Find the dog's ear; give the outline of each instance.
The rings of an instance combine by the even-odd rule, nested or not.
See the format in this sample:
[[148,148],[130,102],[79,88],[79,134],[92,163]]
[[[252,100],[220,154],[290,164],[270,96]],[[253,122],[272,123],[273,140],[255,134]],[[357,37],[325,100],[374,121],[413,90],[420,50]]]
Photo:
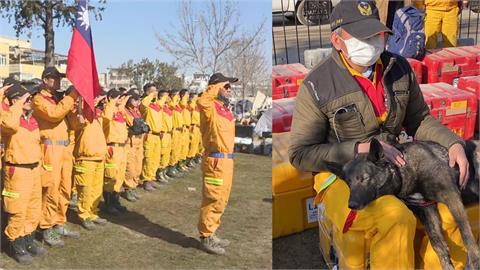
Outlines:
[[375,138],[371,140],[370,145],[369,153],[367,157],[368,160],[374,163],[376,163],[384,159],[384,155],[383,148],[379,141]]

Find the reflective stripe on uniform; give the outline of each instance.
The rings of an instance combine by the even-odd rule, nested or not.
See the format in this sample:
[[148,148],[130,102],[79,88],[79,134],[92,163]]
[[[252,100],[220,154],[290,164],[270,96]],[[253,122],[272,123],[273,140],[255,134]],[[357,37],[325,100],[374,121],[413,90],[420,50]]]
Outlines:
[[207,184],[211,184],[214,185],[219,186],[223,185],[223,179],[219,178],[208,177],[204,177],[205,181]]
[[17,192],[14,192],[8,191],[4,189],[3,188],[2,195],[4,196],[16,199],[21,195]]
[[51,165],[43,164],[42,166],[45,170],[49,172],[53,171],[53,166]]
[[324,190],[326,188],[336,180],[336,176],[335,174],[331,174],[321,185],[320,187],[320,191]]
[[86,168],[81,166],[75,165],[74,167],[75,171],[81,173],[85,173],[87,171]]
[[116,163],[105,163],[105,168],[108,169],[112,169],[116,168]]

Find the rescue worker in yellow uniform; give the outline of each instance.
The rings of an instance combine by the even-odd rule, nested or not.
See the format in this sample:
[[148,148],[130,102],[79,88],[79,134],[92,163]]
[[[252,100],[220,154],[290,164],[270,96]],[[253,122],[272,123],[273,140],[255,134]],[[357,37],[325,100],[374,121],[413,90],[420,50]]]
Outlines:
[[[75,112],[68,115],[69,121],[75,133],[75,146],[73,151],[75,159],[74,170],[74,182],[77,192],[78,199],[77,204],[77,214],[83,227],[88,230],[93,230],[97,229],[97,225],[103,226],[108,222],[98,216],[98,206],[102,197],[104,172],[105,170],[105,159],[107,152],[106,138],[103,135],[102,123],[103,124],[102,112],[99,108],[95,108],[95,115],[91,122],[87,119],[83,117],[81,108],[82,104],[78,104]],[[102,95],[95,99],[95,107],[100,103],[98,102],[106,97]]]
[[172,132],[173,128],[172,119],[172,115],[173,113],[168,104],[169,95],[168,90],[164,89],[160,89],[158,95],[158,105],[162,108],[162,112],[161,137],[161,153],[160,164],[159,168],[157,172],[157,178],[168,182],[171,178],[176,176],[176,174],[172,174],[172,167],[169,166],[171,150],[172,146]]
[[43,155],[42,166],[46,171],[42,176],[42,186],[44,189],[42,195],[42,218],[40,222],[40,227],[42,230],[43,239],[48,245],[62,247],[64,244],[62,236],[78,238],[81,234],[66,227],[66,212],[70,201],[71,183],[71,177],[65,178],[62,174],[63,168],[71,165],[64,162],[67,160],[69,141],[66,116],[73,110],[75,101],[79,96],[76,90],[73,90],[60,101],[55,100],[54,95],[56,90],[60,89],[60,79],[66,75],[61,73],[54,67],[46,67],[42,74],[42,89],[33,99],[33,115],[37,120],[39,125],[41,138],[41,147]]
[[190,142],[189,151],[187,157],[187,164],[190,168],[194,166],[200,162],[199,145],[201,140],[200,125],[200,111],[197,102],[198,96],[195,92],[190,94],[190,99],[188,104],[189,110],[191,114],[190,137]]
[[426,44],[425,49],[433,49],[437,48],[438,36],[440,33],[442,37],[442,48],[455,47],[457,43],[459,4],[462,1],[454,0],[424,0],[425,10],[425,16],[424,20]]
[[177,173],[177,177],[184,177],[183,173],[187,170],[180,165],[182,146],[183,130],[183,120],[182,109],[179,104],[180,100],[179,91],[173,88],[170,92],[170,101],[169,105],[172,112],[172,122],[173,126],[172,139],[172,144],[170,162],[170,166],[173,166]]
[[143,118],[149,127],[150,131],[144,135],[144,155],[141,178],[143,182],[143,188],[147,191],[152,191],[161,187],[156,182],[156,173],[159,165],[161,153],[161,140],[162,112],[163,110],[157,102],[157,97],[158,93],[156,85],[152,83],[146,83],[143,88],[145,97],[141,100],[140,109]]
[[189,98],[189,93],[187,89],[183,89],[179,92],[180,100],[179,104],[182,110],[183,128],[181,140],[181,146],[180,160],[179,162],[181,167],[185,170],[189,170],[191,167],[188,166],[188,162],[187,158],[189,153],[190,142],[191,136],[191,113],[190,108],[188,104]]
[[107,100],[104,106],[103,115],[103,130],[107,144],[107,153],[105,163],[105,173],[103,193],[105,204],[105,210],[108,214],[116,215],[127,211],[126,207],[120,204],[120,193],[125,180],[126,165],[127,161],[126,144],[128,137],[126,109],[125,110],[126,103],[129,97],[124,95],[118,90],[114,88],[107,92]]
[[201,245],[207,252],[220,255],[225,253],[225,249],[230,243],[228,240],[220,238],[215,234],[220,224],[220,219],[227,205],[231,189],[233,177],[233,158],[235,127],[235,120],[233,115],[228,106],[231,93],[230,83],[238,81],[238,79],[226,77],[220,73],[215,73],[210,77],[207,89],[199,99],[197,103],[200,109],[200,128],[205,152],[202,164],[203,182],[202,201],[198,229],[200,236]]
[[130,97],[127,103],[126,109],[127,113],[128,137],[127,144],[127,163],[125,185],[124,197],[129,201],[134,202],[140,199],[141,196],[136,189],[140,183],[140,179],[142,170],[143,152],[143,143],[144,133],[148,131],[148,127],[143,119],[142,119],[139,107],[140,103],[140,93],[136,88],[132,88],[127,93]]
[[33,260],[32,256],[43,256],[47,254],[46,250],[34,242],[35,232],[41,218],[41,168],[40,163],[42,156],[40,145],[40,133],[36,119],[32,115],[31,100],[26,89],[16,83],[7,91],[6,96],[10,104],[9,110],[3,113],[0,127],[5,146],[5,172],[3,176],[4,185],[2,193],[4,209],[8,214],[8,222],[5,230],[5,234],[10,244],[12,257],[21,264],[30,264]]

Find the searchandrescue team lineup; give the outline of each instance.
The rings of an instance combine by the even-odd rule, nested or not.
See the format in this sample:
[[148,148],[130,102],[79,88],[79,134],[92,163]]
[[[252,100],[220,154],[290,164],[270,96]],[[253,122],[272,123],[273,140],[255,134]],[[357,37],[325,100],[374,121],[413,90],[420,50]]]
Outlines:
[[216,73],[211,76],[207,89],[199,95],[182,90],[160,88],[154,83],[144,84],[142,92],[137,89],[111,89],[95,97],[95,112],[89,117],[85,114],[82,99],[75,88],[60,89],[60,80],[66,76],[54,67],[46,67],[42,74],[42,81],[20,82],[8,77],[0,89],[0,121],[2,152],[2,189],[3,211],[8,213],[4,233],[9,246],[10,255],[21,264],[31,264],[34,256],[45,256],[48,252],[34,240],[37,231],[43,241],[50,246],[64,246],[63,237],[79,238],[80,233],[67,227],[67,209],[73,205],[84,229],[91,230],[106,224],[107,220],[99,216],[99,205],[102,198],[104,202],[102,211],[108,215],[118,216],[128,211],[120,202],[120,195],[132,202],[140,200],[139,187],[151,193],[175,178],[181,178],[192,168],[201,163],[203,175],[203,193],[198,230],[202,248],[209,253],[224,254],[229,241],[218,237],[215,233],[220,224],[220,220],[229,198],[233,174],[233,156],[235,129],[234,117],[228,106],[231,93],[230,84],[239,80]]

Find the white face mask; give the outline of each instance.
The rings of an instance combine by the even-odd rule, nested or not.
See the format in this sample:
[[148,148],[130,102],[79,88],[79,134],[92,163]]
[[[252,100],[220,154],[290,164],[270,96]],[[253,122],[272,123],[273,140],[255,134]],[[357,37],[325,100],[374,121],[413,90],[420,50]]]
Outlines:
[[355,64],[362,66],[370,66],[374,64],[378,59],[380,55],[384,50],[384,37],[380,35],[376,35],[364,40],[360,40],[353,37],[347,40],[344,40],[348,53],[348,58]]

